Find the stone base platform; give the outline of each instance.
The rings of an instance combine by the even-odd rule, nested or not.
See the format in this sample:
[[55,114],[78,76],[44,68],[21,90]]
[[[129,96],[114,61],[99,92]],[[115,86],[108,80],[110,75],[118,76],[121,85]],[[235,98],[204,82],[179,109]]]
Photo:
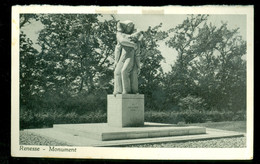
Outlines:
[[145,125],[141,127],[126,127],[122,128],[118,127],[112,127],[110,126],[106,123],[94,123],[90,124],[73,124],[57,125],[53,125],[54,129],[74,134],[74,135],[81,136],[94,139],[103,141],[114,140],[130,139],[143,138],[163,137],[172,136],[189,135],[198,134],[205,134],[206,132],[206,128],[193,126],[182,127],[178,127],[175,125],[167,124],[145,123]]
[[153,143],[168,142],[177,142],[199,140],[203,140],[220,138],[231,137],[241,137],[245,134],[236,132],[207,128],[205,134],[205,128],[190,126],[180,126],[168,124],[149,123],[145,123],[145,126],[136,128],[114,128],[109,127],[104,123],[100,124],[98,123],[96,124],[74,124],[54,125],[54,128],[32,129],[28,129],[24,130],[47,138],[54,139],[61,142],[64,142],[71,146],[94,146],[98,147],[115,146],[119,146],[139,144]]
[[144,95],[142,94],[119,94],[115,96],[113,95],[107,95],[107,122],[109,126],[118,127],[137,127],[144,126]]

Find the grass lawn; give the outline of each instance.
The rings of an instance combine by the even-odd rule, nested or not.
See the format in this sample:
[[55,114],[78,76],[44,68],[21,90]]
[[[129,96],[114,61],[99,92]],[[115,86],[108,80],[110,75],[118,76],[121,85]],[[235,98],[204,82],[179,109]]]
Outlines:
[[239,132],[246,133],[246,121],[228,121],[226,122],[213,122],[201,123],[187,124],[189,125],[200,126],[208,128],[212,128],[224,130],[234,131]]

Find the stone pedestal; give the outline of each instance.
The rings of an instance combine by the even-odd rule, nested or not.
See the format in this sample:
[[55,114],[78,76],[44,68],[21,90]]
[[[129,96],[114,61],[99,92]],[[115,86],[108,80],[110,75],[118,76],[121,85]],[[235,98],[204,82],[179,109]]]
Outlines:
[[134,127],[143,126],[144,124],[144,95],[142,94],[119,94],[115,96],[113,95],[108,95],[107,98],[107,117],[108,125],[114,127]]

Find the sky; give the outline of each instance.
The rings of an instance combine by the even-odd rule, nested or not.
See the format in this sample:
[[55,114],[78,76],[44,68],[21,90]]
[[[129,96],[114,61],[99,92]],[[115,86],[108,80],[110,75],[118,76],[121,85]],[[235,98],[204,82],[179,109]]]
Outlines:
[[[160,15],[151,14],[147,15],[143,14],[138,15],[132,14],[119,14],[114,16],[119,21],[129,20],[134,21],[135,27],[141,30],[147,30],[149,26],[153,27],[162,23],[162,27],[161,30],[168,30],[182,23],[188,16],[183,14],[178,14],[166,15],[168,14]],[[222,15],[209,15],[208,19],[208,23],[212,22],[211,23],[217,27],[221,26],[221,22],[227,22],[228,24],[227,28],[232,29],[239,28],[239,32],[243,39],[246,40],[246,15]],[[171,48],[168,47],[162,42],[157,43],[160,45],[159,49],[165,59],[165,62],[160,62],[164,72],[170,71],[171,67],[174,63],[178,54]],[[29,38],[35,43],[37,42],[38,33],[43,27],[41,23],[36,21],[26,26],[22,29]],[[99,21],[103,21],[107,19],[111,19],[111,15],[103,15],[103,17],[99,17]],[[40,47],[35,44],[35,48],[40,49]]]

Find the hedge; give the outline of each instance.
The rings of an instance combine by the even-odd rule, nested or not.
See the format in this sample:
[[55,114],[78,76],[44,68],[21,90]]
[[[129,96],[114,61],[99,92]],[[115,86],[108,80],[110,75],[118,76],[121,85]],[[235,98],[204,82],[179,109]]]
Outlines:
[[[169,111],[145,111],[145,122],[169,123],[176,124],[181,122],[186,124],[191,123],[201,123],[209,121],[215,122],[226,121],[241,121],[246,120],[246,111],[240,111],[236,112],[230,111],[209,111],[189,110],[177,112]],[[64,124],[87,123],[103,123],[107,122],[107,113],[101,110],[96,111],[89,111],[84,114],[78,114],[74,112],[67,113],[63,113],[55,111],[50,112],[43,112],[35,113],[27,111],[22,112],[20,116],[20,129],[37,128],[51,127],[55,124]]]

